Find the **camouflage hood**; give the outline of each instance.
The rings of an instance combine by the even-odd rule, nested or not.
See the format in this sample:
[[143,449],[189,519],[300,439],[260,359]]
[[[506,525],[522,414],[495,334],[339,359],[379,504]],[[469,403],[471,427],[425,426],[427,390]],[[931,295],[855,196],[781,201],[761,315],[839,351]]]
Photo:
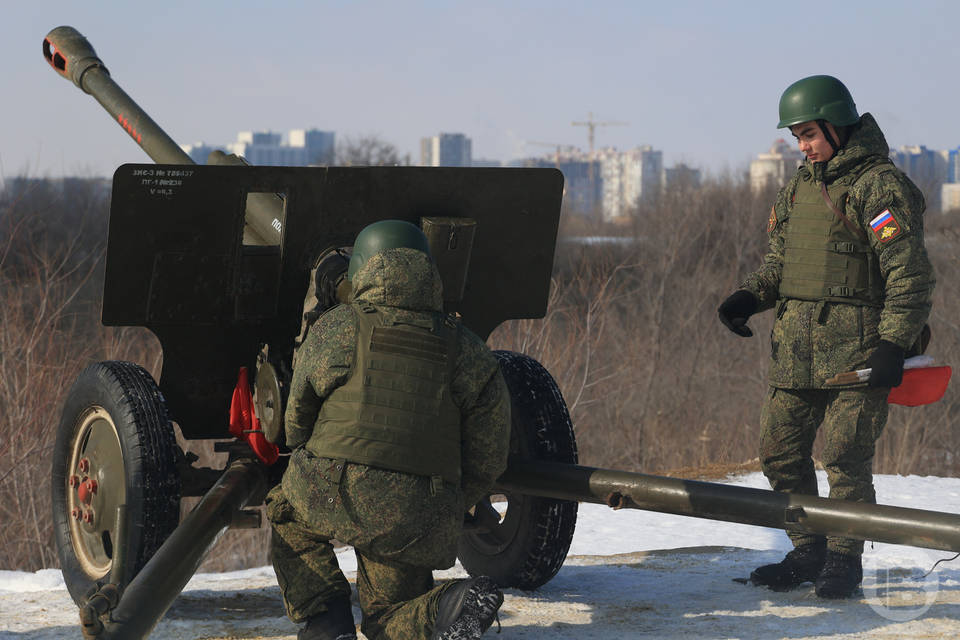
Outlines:
[[848,174],[858,175],[866,168],[889,158],[889,147],[882,132],[871,114],[865,112],[861,117],[860,122],[852,126],[851,134],[847,143],[827,162],[812,163],[808,160],[804,160],[804,168],[811,173],[816,180],[828,183]]
[[380,252],[371,257],[355,275],[352,284],[354,301],[367,301],[376,305],[418,311],[442,311],[442,290],[439,272],[430,257],[418,250],[406,248],[398,248]]

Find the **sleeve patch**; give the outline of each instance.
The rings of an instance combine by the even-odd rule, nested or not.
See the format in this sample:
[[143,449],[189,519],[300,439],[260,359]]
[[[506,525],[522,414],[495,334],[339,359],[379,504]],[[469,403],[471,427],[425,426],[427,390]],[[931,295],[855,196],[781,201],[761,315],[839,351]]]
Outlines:
[[886,243],[892,240],[900,235],[902,230],[899,224],[888,208],[873,219],[869,223],[872,230],[879,242]]
[[768,223],[767,232],[770,233],[775,228],[777,223],[777,219],[775,209],[775,207],[771,207]]

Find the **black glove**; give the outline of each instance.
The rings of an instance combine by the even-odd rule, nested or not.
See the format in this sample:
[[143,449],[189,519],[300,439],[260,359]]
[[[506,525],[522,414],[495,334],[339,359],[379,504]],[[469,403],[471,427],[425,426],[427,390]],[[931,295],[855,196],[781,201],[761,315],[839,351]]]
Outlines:
[[752,330],[745,325],[750,316],[756,312],[759,303],[754,294],[746,290],[738,290],[728,297],[718,308],[718,312],[721,322],[734,333],[742,337],[749,337],[753,335]]
[[878,346],[867,360],[866,366],[872,369],[868,384],[869,387],[885,387],[890,388],[898,386],[902,382],[904,359],[904,348],[885,340],[880,340]]

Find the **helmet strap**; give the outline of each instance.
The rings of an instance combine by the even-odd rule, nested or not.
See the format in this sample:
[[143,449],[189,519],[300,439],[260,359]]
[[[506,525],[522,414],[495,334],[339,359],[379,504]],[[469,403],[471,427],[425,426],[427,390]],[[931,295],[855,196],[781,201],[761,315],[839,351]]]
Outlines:
[[835,155],[840,147],[838,142],[830,132],[826,125],[826,121],[822,119],[817,119],[817,123],[825,138],[832,148]]

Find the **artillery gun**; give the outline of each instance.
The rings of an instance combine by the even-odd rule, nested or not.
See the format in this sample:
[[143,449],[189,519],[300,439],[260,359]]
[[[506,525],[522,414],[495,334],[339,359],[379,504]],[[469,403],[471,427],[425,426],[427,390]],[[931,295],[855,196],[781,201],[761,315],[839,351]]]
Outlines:
[[[55,70],[95,97],[158,165],[124,164],[114,173],[102,314],[104,325],[146,326],[161,340],[164,364],[159,383],[133,362],[94,362],[78,376],[66,399],[54,452],[52,484],[55,532],[65,583],[80,612],[85,637],[134,639],[148,636],[226,527],[260,527],[259,513],[252,511],[281,473],[286,459],[263,436],[281,429],[285,392],[312,268],[327,250],[347,247],[362,227],[378,219],[399,218],[424,226],[444,282],[444,308],[460,313],[465,324],[483,338],[507,318],[541,318],[545,314],[557,232],[563,179],[558,170],[385,167],[250,167],[240,159],[219,154],[210,159],[225,166],[196,166],[112,79],[88,42],[71,27],[58,27],[43,40],[44,56]],[[864,504],[580,466],[571,419],[555,381],[541,365],[527,355],[501,351],[496,352],[512,398],[512,422],[510,466],[496,484],[497,502],[487,497],[467,516],[457,555],[469,573],[492,575],[502,586],[534,589],[550,580],[563,563],[573,535],[578,502],[590,502],[820,534],[960,551],[960,515]],[[186,441],[211,440],[230,457],[222,469],[198,468],[176,443],[173,421]],[[197,506],[179,523],[179,502],[183,496],[203,496]]]

